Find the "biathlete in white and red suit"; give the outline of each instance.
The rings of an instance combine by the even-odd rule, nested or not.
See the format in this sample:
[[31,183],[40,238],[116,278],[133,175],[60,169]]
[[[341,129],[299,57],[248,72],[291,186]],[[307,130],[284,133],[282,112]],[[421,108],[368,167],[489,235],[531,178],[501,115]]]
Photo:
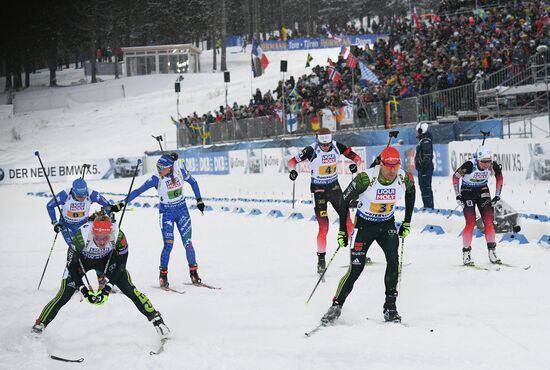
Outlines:
[[[326,265],[325,259],[326,251],[326,237],[329,226],[329,221],[327,211],[327,203],[330,202],[338,214],[339,214],[342,191],[338,181],[337,164],[340,154],[355,162],[349,166],[351,173],[355,173],[362,162],[361,158],[349,147],[332,139],[332,135],[330,129],[326,128],[321,128],[317,133],[317,140],[313,143],[306,147],[298,154],[287,162],[290,170],[289,178],[293,181],[297,178],[298,174],[295,168],[298,163],[307,160],[310,162],[311,174],[311,184],[310,188],[313,195],[315,213],[319,228],[317,236],[317,250],[318,262],[317,267],[318,273],[322,273]],[[350,234],[354,228],[349,213],[347,215],[347,227]]]
[[[474,159],[463,163],[455,172],[453,176],[453,185],[455,190],[457,203],[462,207],[466,223],[462,234],[463,246],[463,261],[464,265],[474,265],[470,253],[474,227],[476,222],[476,215],[475,211],[476,205],[479,210],[485,229],[485,237],[487,244],[489,259],[491,263],[501,263],[501,260],[496,256],[495,251],[496,246],[495,237],[495,231],[493,221],[493,205],[497,203],[500,199],[503,184],[502,167],[493,160],[491,150],[481,145],[476,151]],[[491,176],[495,176],[496,180],[496,188],[495,195],[492,199],[488,185],[488,181]]]

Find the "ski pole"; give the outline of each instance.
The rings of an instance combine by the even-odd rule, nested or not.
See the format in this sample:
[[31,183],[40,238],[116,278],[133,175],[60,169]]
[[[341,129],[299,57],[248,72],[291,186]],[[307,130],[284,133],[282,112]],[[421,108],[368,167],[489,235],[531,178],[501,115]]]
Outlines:
[[292,207],[294,210],[295,198],[295,181],[293,181],[292,192]]
[[449,219],[453,213],[454,212],[461,206],[459,205],[458,205],[449,213],[450,214],[446,216],[446,219]]
[[50,250],[46,263],[41,276],[38,286],[37,290],[39,290],[49,262],[53,249],[55,245],[58,234],[59,233],[56,233]]
[[490,131],[484,131],[480,130],[480,132],[483,136],[482,146],[483,145],[484,145],[486,137],[489,136],[490,136]]
[[[70,240],[72,246],[73,243],[73,239],[69,228],[68,227],[60,206],[52,186],[50,182],[49,177],[44,166],[38,151],[34,153],[37,157],[39,161],[50,189],[53,198],[60,215],[61,224],[67,230]],[[93,291],[92,287],[86,274],[84,272],[84,276],[88,285],[89,290]],[[80,258],[78,258],[78,261],[83,272],[87,271],[84,268]],[[70,264],[68,260],[67,265]],[[79,253],[76,250],[74,251]]]
[[[132,178],[132,179],[128,192],[125,198],[123,210],[118,225],[119,231],[128,202],[128,199],[132,189],[136,175],[142,162],[139,158]],[[110,261],[115,250],[115,248],[113,248],[110,253],[106,264],[104,270],[105,275],[110,262]]]
[[340,246],[338,246],[338,247],[332,256],[324,270],[321,275],[314,288],[306,302],[306,304],[309,303],[309,302],[313,295],[323,278],[326,272],[332,261],[336,255],[340,248]]
[[161,142],[163,141],[162,135],[154,136],[156,135],[151,135],[158,143],[160,147],[161,152],[163,153],[161,154],[164,154],[164,150],[163,150]]
[[398,278],[397,291],[401,290],[400,289],[400,286],[402,270],[403,263],[404,247],[404,237],[401,238],[401,243],[400,258],[398,270]]
[[90,166],[90,164],[84,163],[82,167],[83,167],[83,170],[81,178],[84,179],[86,172],[86,170],[89,170]]

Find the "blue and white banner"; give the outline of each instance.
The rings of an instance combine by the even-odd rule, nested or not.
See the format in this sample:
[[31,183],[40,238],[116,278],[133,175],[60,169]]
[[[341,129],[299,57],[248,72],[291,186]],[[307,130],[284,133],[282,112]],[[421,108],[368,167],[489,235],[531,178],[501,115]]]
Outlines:
[[290,39],[285,41],[279,40],[275,40],[263,41],[260,43],[261,47],[264,52],[272,51],[303,50],[325,48],[333,48],[343,46],[358,45],[362,46],[368,44],[373,45],[380,37],[385,39],[389,36],[385,34],[373,34],[369,35],[336,35],[330,38],[304,38]]
[[[70,162],[62,162],[44,163],[45,167],[45,172],[38,162],[33,164],[22,164],[0,165],[0,184],[46,183],[46,174],[51,182],[71,181],[82,176],[84,172],[85,164],[87,165],[84,176],[86,180],[109,179],[127,177],[132,177],[136,169],[138,159],[144,160],[142,157],[117,157],[117,158],[82,160]],[[143,174],[143,166],[140,166],[137,173],[138,176]]]
[[224,151],[222,152],[204,152],[200,154],[185,156],[184,159],[185,167],[193,174],[197,174],[201,175],[205,174],[218,175],[224,175],[229,174],[229,161],[228,152]]

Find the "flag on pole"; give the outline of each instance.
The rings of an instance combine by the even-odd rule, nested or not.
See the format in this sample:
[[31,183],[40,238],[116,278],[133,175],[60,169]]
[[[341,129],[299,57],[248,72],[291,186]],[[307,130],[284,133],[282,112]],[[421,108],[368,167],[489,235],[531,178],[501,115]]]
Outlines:
[[353,69],[355,69],[357,65],[357,58],[351,53],[349,53],[346,64],[351,67]]
[[339,55],[340,55],[345,59],[347,58],[349,51],[345,46],[341,46],[341,49]]
[[287,114],[287,131],[291,133],[296,131],[298,127],[297,116],[298,115],[294,112],[291,112]]
[[313,57],[308,53],[306,61],[306,68],[311,66],[310,65],[310,64],[313,59]]
[[252,61],[252,68],[254,77],[258,77],[262,75],[267,67],[269,63],[267,57],[256,40],[253,40],[251,57]]
[[334,81],[337,86],[339,82],[341,77],[341,76],[340,72],[334,67],[332,67],[332,66],[328,68],[328,75],[329,79]]
[[362,62],[358,62],[361,73],[361,80],[366,80],[376,84],[380,84],[380,82],[376,75],[364,64]]

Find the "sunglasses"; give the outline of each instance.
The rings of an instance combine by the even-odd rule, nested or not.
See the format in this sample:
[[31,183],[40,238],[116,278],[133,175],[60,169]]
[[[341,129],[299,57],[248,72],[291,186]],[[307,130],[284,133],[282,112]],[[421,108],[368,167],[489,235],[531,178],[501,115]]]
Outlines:
[[480,160],[480,163],[488,164],[492,162],[492,160],[490,159],[486,160]]
[[388,167],[393,168],[401,165],[399,164],[401,163],[387,163],[382,161],[381,163],[385,166]]
[[331,143],[319,143],[319,146],[323,147],[327,147],[331,146]]
[[94,235],[94,240],[100,242],[105,242],[110,240],[111,235],[109,234],[101,234],[97,235]]
[[159,171],[163,170],[167,168],[171,168],[173,166],[171,165],[157,165],[157,167],[158,171]]

